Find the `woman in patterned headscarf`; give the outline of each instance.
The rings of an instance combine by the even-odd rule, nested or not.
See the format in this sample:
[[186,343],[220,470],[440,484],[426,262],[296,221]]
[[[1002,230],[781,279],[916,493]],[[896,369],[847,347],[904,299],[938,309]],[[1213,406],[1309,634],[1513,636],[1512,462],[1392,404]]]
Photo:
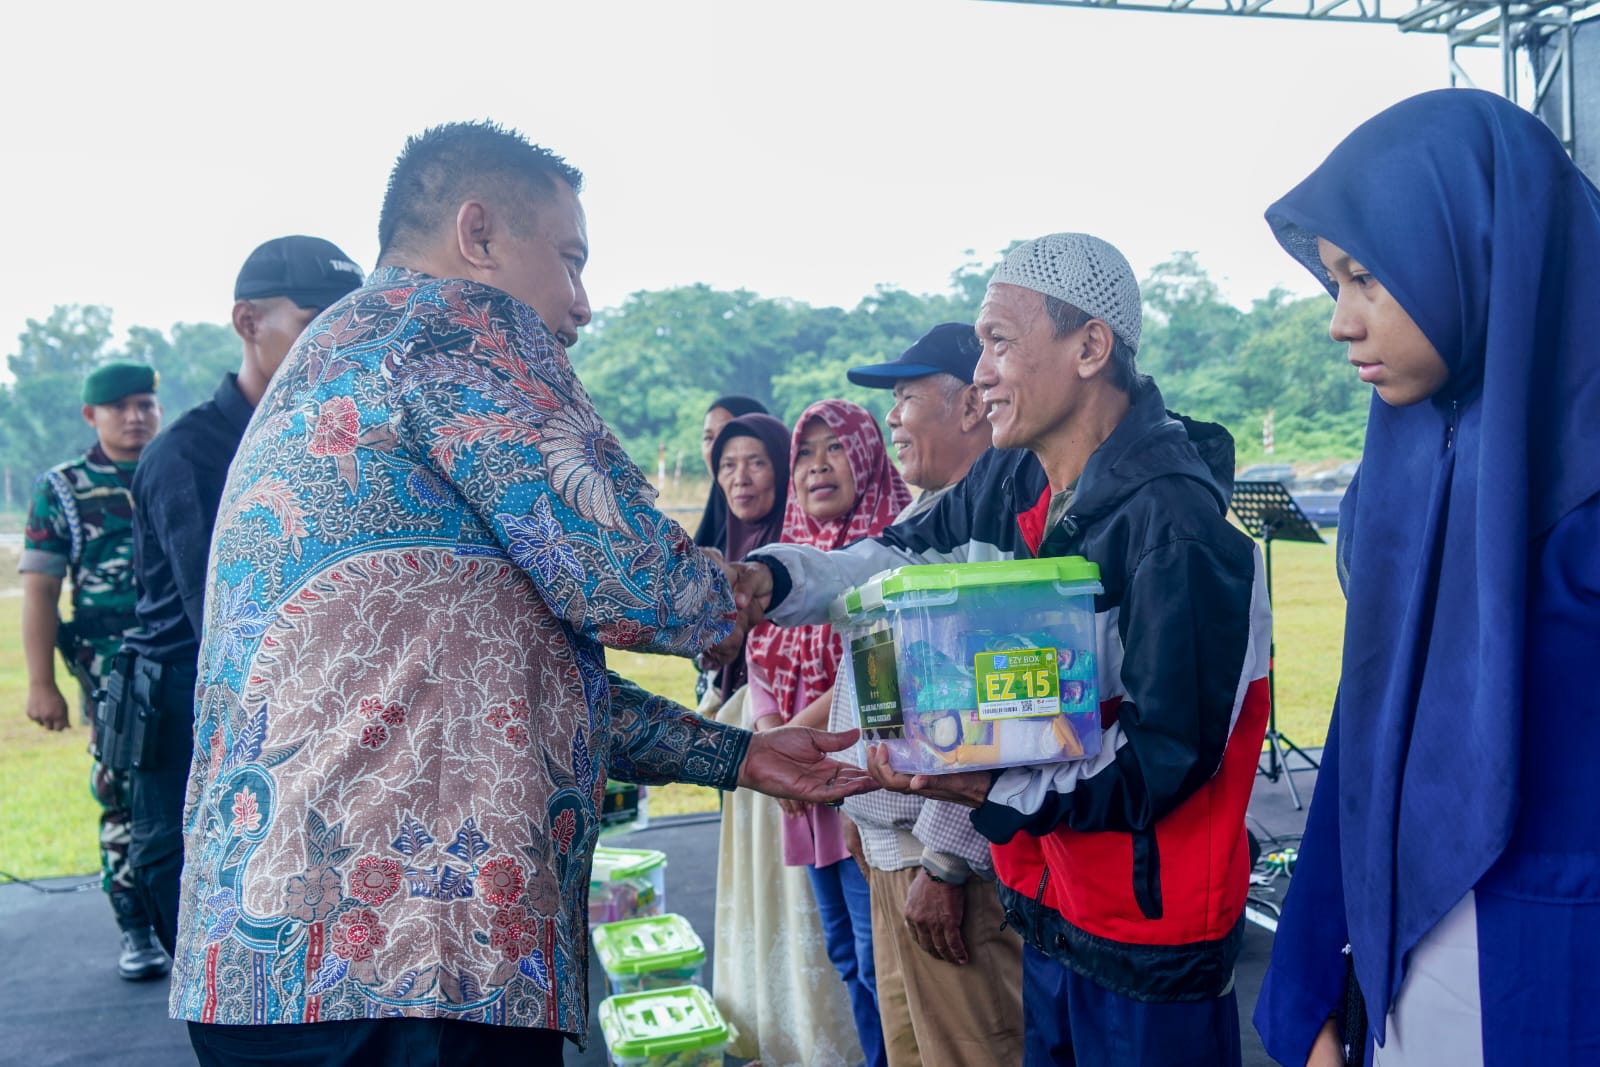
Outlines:
[[1342,503],[1338,553],[1348,604],[1340,687],[1304,839],[1254,1019],[1269,1052],[1283,1063],[1337,1064],[1381,1041],[1376,1064],[1594,1064],[1600,1044],[1600,825],[1592,755],[1600,745],[1600,711],[1590,665],[1600,640],[1600,195],[1538,119],[1491,93],[1449,89],[1408,99],[1361,125],[1305,180],[1266,213],[1278,239],[1337,299],[1330,332],[1374,391],[1361,469]]
[[[792,443],[791,491],[781,540],[831,550],[881,532],[910,501],[910,493],[892,465],[876,422],[867,410],[844,400],[826,400],[810,406],[798,420]],[[871,949],[870,905],[866,880],[846,850],[840,814],[833,808],[785,804],[784,863],[808,868],[827,942],[828,954],[848,987],[857,1031],[869,1065],[885,1063]],[[793,722],[825,725],[832,685],[842,654],[842,640],[826,625],[780,629],[766,624],[751,634],[749,645],[751,721],[757,730]]]

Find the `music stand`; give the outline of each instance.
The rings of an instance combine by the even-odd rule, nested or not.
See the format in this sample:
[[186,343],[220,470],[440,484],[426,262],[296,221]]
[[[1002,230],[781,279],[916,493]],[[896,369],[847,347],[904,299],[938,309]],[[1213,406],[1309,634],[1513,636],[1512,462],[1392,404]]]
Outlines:
[[[1283,483],[1275,480],[1239,480],[1234,483],[1231,507],[1248,533],[1263,540],[1265,547],[1266,582],[1270,606],[1272,598],[1272,544],[1275,539],[1326,544],[1316,528],[1300,509]],[[1258,761],[1258,772],[1275,784],[1282,776],[1286,781],[1294,806],[1298,810],[1303,807],[1292,777],[1293,771],[1319,770],[1319,763],[1279,731],[1276,725],[1277,704],[1275,694],[1275,633],[1269,645],[1269,725],[1265,735],[1267,766],[1262,767]],[[1290,768],[1286,759],[1290,751],[1300,755],[1308,767]]]

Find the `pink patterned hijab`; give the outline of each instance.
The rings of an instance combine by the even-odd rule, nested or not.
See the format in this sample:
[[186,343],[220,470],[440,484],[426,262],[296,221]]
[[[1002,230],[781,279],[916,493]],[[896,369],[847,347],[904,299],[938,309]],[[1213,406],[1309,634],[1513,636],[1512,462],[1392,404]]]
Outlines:
[[[803,544],[829,551],[882,532],[910,502],[910,492],[891,463],[881,433],[871,413],[850,401],[823,400],[807,408],[794,427],[790,456],[798,455],[802,437],[812,420],[822,420],[841,442],[855,485],[856,499],[846,514],[823,522],[802,511],[798,479],[792,479],[781,539],[782,543]],[[755,629],[748,641],[748,656],[766,676],[786,721],[833,685],[843,645],[827,624],[778,629],[768,622]]]

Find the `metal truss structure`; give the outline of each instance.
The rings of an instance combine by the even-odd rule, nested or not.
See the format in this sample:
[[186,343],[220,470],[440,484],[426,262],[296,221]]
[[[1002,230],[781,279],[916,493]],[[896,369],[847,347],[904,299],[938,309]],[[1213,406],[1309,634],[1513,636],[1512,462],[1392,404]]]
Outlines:
[[1444,35],[1447,44],[1451,86],[1474,84],[1459,61],[1462,48],[1493,48],[1500,52],[1501,94],[1544,118],[1572,153],[1576,137],[1572,106],[1576,91],[1573,57],[1573,25],[1588,9],[1600,7],[1600,0],[1364,0],[1002,0],[1006,2],[1111,10],[1127,10],[1329,22],[1391,24],[1406,32]]

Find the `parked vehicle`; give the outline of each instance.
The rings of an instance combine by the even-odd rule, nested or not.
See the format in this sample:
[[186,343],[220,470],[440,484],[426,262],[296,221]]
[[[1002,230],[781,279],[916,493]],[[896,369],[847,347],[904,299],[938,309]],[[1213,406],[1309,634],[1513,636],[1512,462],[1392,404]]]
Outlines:
[[1321,472],[1308,479],[1311,486],[1317,490],[1324,491],[1344,490],[1355,477],[1360,464],[1360,460],[1353,460],[1342,464],[1332,470]]
[[1343,496],[1343,492],[1315,491],[1291,493],[1297,506],[1316,527],[1329,528],[1337,526],[1340,506]]
[[1277,481],[1288,487],[1293,487],[1296,483],[1296,477],[1292,467],[1287,464],[1258,464],[1245,469],[1237,475],[1236,481]]

